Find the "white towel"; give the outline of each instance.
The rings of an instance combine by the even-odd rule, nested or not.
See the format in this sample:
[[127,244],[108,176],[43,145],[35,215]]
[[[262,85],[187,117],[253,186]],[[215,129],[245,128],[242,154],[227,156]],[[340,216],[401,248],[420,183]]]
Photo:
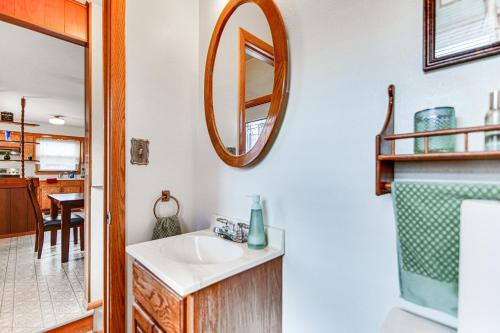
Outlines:
[[459,287],[459,308],[458,323],[459,333],[496,333],[500,332],[500,240],[500,201],[464,201],[462,205],[461,222],[461,233]]

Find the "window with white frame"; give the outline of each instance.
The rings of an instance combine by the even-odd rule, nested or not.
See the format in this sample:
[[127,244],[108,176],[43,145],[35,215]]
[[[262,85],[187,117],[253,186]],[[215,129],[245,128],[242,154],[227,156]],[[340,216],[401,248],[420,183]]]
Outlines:
[[258,120],[254,121],[248,122],[246,124],[246,150],[247,152],[251,150],[257,142],[262,132],[267,119],[267,118]]
[[64,140],[49,138],[41,138],[36,141],[39,143],[36,148],[36,156],[39,161],[39,166],[38,171],[47,172],[65,172],[78,171],[79,169],[81,154],[81,144],[79,140]]

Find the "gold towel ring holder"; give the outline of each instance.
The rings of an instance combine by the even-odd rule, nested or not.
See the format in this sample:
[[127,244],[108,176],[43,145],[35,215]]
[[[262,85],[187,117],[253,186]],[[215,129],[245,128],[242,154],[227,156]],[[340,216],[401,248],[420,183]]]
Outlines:
[[161,197],[156,200],[153,211],[155,217],[158,221],[159,217],[156,211],[157,211],[157,207],[160,202],[168,202],[171,200],[175,201],[175,202],[177,206],[177,210],[175,215],[178,217],[180,212],[180,205],[178,199],[171,195],[170,192],[171,191],[162,191],[162,193]]

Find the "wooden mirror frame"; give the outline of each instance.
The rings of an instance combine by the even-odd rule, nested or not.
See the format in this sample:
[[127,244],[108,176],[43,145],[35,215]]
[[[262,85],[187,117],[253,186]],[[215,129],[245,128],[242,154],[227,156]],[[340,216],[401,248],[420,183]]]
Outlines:
[[[273,0],[230,0],[222,12],[216,24],[209,47],[205,70],[205,114],[208,131],[213,145],[219,157],[228,165],[239,168],[249,166],[261,160],[270,149],[279,131],[283,119],[288,93],[288,48],[286,31],[283,19],[279,10]],[[261,135],[254,147],[243,155],[232,155],[224,146],[218,132],[216,122],[213,103],[213,74],[219,45],[224,29],[232,15],[239,7],[247,3],[254,3],[262,10],[269,24],[272,36],[274,51],[275,71],[271,104],[267,120]]]

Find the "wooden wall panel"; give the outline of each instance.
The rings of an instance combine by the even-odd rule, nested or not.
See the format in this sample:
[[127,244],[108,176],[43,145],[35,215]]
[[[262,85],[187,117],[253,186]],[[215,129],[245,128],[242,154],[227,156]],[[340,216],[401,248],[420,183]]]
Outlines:
[[75,0],[0,0],[0,20],[48,35],[74,43],[79,45],[86,46],[88,41],[88,15],[89,5],[81,3]]
[[21,20],[37,25],[43,26],[45,22],[45,0],[15,0],[15,17]]
[[45,27],[60,33],[64,33],[65,23],[65,0],[50,0],[46,2],[45,19]]
[[65,1],[65,23],[64,30],[66,34],[83,40],[87,40],[87,7],[75,2],[71,1]]
[[14,0],[0,0],[0,13],[3,14],[11,16],[14,16],[15,12],[15,4]]
[[35,231],[37,226],[37,223],[36,214],[31,203],[31,201],[28,193],[27,204],[27,231]]
[[28,200],[26,188],[16,188],[11,190],[11,205],[10,209],[11,219],[11,233],[22,233],[28,231],[27,221],[28,217],[27,211],[28,205]]
[[171,333],[180,333],[184,332],[183,326],[184,322],[183,317],[184,313],[183,308],[184,306],[182,298],[178,296],[152,274],[144,268],[135,262],[133,268],[133,293],[137,302],[158,324],[165,331]]
[[9,189],[0,189],[0,235],[3,235],[10,234],[10,202],[11,202],[10,198],[10,194],[11,190]]
[[212,333],[233,332],[259,332],[282,333],[282,258],[280,257],[250,270],[241,273],[194,293],[194,312],[191,317],[193,321],[194,332]]

